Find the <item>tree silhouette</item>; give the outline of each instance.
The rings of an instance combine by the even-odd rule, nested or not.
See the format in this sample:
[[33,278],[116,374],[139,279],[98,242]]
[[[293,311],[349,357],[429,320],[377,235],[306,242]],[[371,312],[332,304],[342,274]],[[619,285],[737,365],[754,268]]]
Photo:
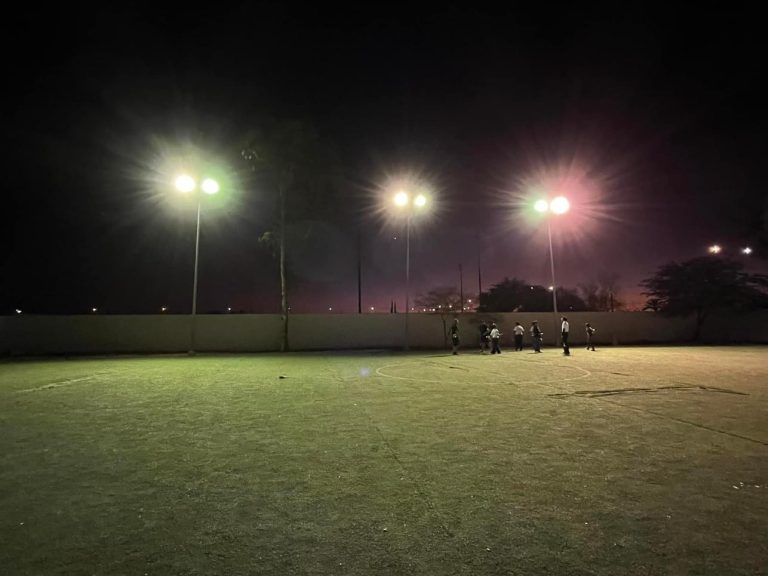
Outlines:
[[[539,285],[532,285],[522,280],[506,278],[487,291],[480,294],[478,312],[530,312],[553,311],[553,306],[552,292],[546,287]],[[582,311],[586,309],[586,305],[575,291],[558,286],[557,290],[558,310],[563,311]]]
[[[270,228],[260,236],[260,243],[269,248],[279,261],[279,268],[281,291],[281,313],[283,324],[281,351],[288,351],[288,284],[286,263],[289,238],[288,222],[310,217],[315,220],[333,212],[337,203],[332,198],[338,191],[340,182],[337,159],[333,148],[321,140],[318,134],[309,126],[300,120],[264,120],[248,137],[241,154],[253,171],[257,181],[267,189],[274,192],[275,207]],[[305,236],[312,232],[305,225],[302,229]]]
[[671,316],[686,316],[694,314],[696,322],[694,336],[695,340],[699,338],[702,325],[714,310],[747,310],[768,306],[768,275],[744,273],[741,262],[713,257],[700,257],[680,263],[672,262],[659,267],[655,275],[641,282],[640,286],[646,289],[643,294],[649,297],[646,308],[654,309]]

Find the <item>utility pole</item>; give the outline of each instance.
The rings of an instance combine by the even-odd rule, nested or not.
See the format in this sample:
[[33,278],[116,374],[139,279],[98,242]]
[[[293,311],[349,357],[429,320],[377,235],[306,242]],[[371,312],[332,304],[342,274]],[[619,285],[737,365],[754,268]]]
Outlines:
[[463,281],[463,277],[462,264],[459,264],[459,268],[460,290],[460,302],[461,310],[463,313],[464,309],[464,304]]
[[361,292],[361,262],[362,258],[361,253],[361,230],[358,225],[357,236],[357,273],[358,295],[358,314],[362,314]]

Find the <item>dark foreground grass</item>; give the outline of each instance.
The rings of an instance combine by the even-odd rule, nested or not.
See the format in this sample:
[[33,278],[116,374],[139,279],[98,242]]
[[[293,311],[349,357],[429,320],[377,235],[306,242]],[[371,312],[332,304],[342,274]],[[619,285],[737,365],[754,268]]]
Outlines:
[[498,357],[472,355],[311,354],[25,361],[0,363],[0,573],[7,575],[139,575],[352,574],[752,575],[768,573],[768,358],[766,348],[614,348],[563,357],[555,353],[506,353]]

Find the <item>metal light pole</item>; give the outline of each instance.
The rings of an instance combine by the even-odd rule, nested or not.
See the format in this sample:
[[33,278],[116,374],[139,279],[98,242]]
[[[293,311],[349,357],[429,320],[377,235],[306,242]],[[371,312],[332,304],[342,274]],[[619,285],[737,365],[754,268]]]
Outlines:
[[409,324],[410,302],[409,298],[410,288],[410,237],[411,219],[416,209],[421,209],[426,205],[427,199],[423,194],[418,194],[415,198],[411,199],[408,193],[401,191],[395,195],[394,202],[396,206],[406,210],[406,286],[405,303],[406,307],[405,314],[405,342],[404,349],[409,351]]
[[197,209],[197,214],[196,235],[195,248],[194,271],[193,283],[192,306],[191,324],[190,333],[190,344],[189,355],[195,355],[195,341],[197,296],[198,274],[199,248],[200,230],[201,200],[198,196]]
[[405,315],[405,350],[409,351],[409,296],[410,274],[410,230],[411,214],[409,213],[406,218],[406,287],[405,302],[406,306]]
[[549,219],[547,221],[547,226],[549,246],[551,271],[552,283],[553,310],[554,316],[554,341],[556,347],[557,345],[558,323],[558,314],[556,292],[556,287],[555,272],[553,251],[551,229],[551,223]]
[[560,215],[565,214],[570,208],[570,203],[564,196],[558,196],[550,202],[544,200],[540,200],[535,203],[534,209],[541,213],[547,213],[547,226],[550,260],[552,282],[554,325],[555,332],[554,337],[555,346],[557,345],[559,329],[558,324],[559,319],[557,307],[555,271],[553,249],[551,227],[551,214]]
[[[201,213],[202,198],[198,193],[197,200],[197,206],[196,229],[195,252],[193,282],[192,305],[192,309],[190,327],[190,338],[189,355],[195,355],[196,318],[198,275],[199,252]],[[183,175],[176,178],[175,185],[178,191],[185,193],[190,193],[196,190],[197,186],[195,181],[191,176]],[[216,194],[219,190],[219,185],[214,179],[206,178],[200,186],[200,190],[209,195]]]

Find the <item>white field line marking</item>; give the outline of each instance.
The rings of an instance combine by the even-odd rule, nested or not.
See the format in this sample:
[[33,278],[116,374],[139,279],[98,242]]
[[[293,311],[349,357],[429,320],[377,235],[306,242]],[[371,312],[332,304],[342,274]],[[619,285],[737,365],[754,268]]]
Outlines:
[[[511,378],[501,383],[528,384],[536,384],[555,383],[578,380],[592,376],[591,372],[577,366],[557,366],[563,368],[569,368],[578,370],[583,373],[575,377],[565,378],[548,379],[538,380],[515,380]],[[428,383],[443,383],[446,379],[436,380],[427,379],[416,377],[408,377],[386,374],[383,370],[399,366],[411,365],[413,363],[405,362],[386,365],[377,369],[376,373],[380,376],[387,378],[409,381]],[[484,384],[489,382],[485,380],[480,381],[472,381],[466,382],[472,384]]]
[[105,373],[98,373],[87,376],[68,380],[50,383],[39,387],[20,390],[16,393],[21,393],[32,392],[55,388],[60,387],[79,382],[90,380],[95,378],[100,375],[102,375]]

